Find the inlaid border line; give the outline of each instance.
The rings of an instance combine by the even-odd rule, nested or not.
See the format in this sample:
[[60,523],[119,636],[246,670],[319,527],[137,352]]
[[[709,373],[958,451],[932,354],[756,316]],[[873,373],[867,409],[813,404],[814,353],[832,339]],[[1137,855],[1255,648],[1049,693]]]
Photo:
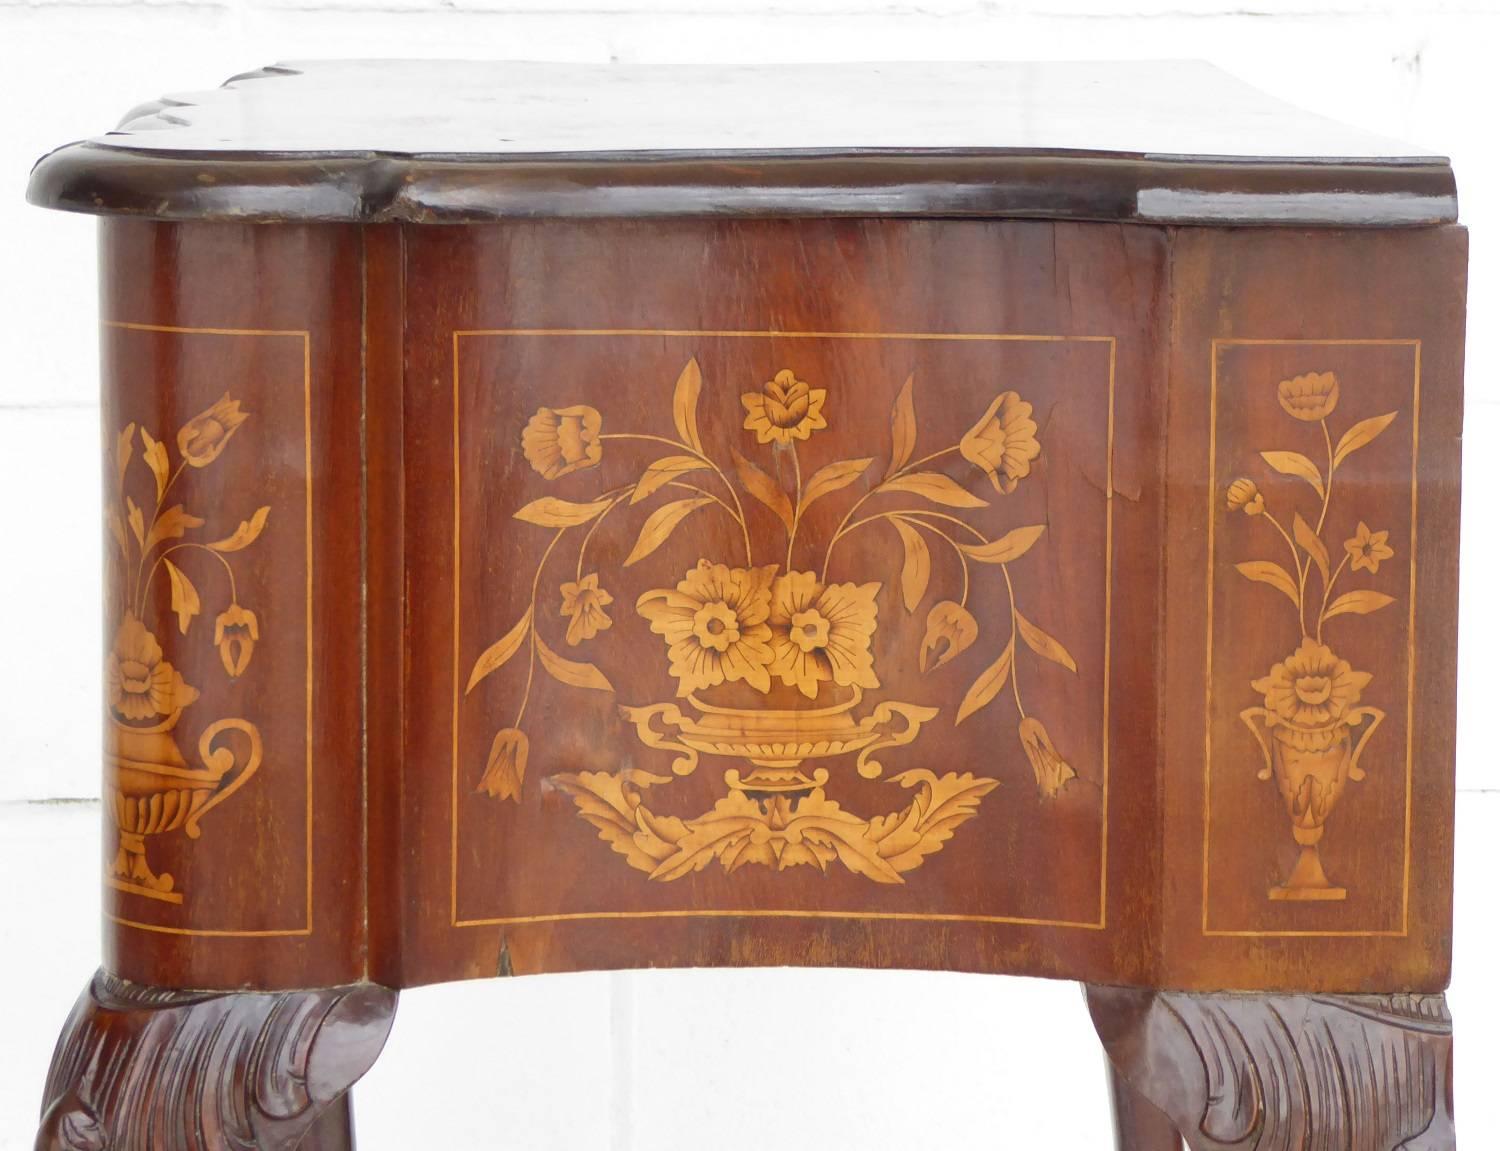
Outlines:
[[[450,830],[450,925],[456,928],[574,921],[657,918],[783,918],[962,922],[1067,928],[1103,931],[1107,923],[1108,820],[1113,556],[1113,460],[1116,336],[992,333],[832,332],[761,330],[615,328],[502,328],[498,329],[455,329],[452,334],[453,372],[453,413],[454,545],[452,573],[454,588],[452,750]],[[461,337],[619,337],[623,336],[879,340],[1068,343],[1105,343],[1109,345],[1106,428],[1105,539],[1105,596],[1103,698],[1104,725],[1101,740],[1101,828],[1099,916],[1095,922],[1012,916],[990,916],[965,914],[772,909],[698,909],[551,913],[538,915],[459,919],[457,914],[460,663],[461,577],[460,346]]]
[[314,693],[313,684],[314,652],[313,593],[314,588],[313,481],[311,427],[311,350],[309,330],[214,327],[193,327],[104,320],[102,327],[131,331],[189,335],[245,337],[284,337],[301,339],[303,348],[303,391],[305,510],[305,670],[306,748],[305,757],[306,803],[305,926],[293,929],[244,930],[186,928],[147,923],[121,917],[105,911],[105,918],[115,924],[155,933],[186,936],[248,938],[310,936],[313,932],[314,855],[313,780]]
[[[1406,937],[1409,931],[1416,649],[1418,463],[1422,341],[1418,338],[1287,338],[1211,338],[1210,421],[1208,480],[1208,529],[1205,691],[1203,839],[1201,934],[1206,937],[1274,937],[1293,938]],[[1401,929],[1339,930],[1285,930],[1213,929],[1209,927],[1209,903],[1211,808],[1214,569],[1214,529],[1217,512],[1217,477],[1216,462],[1218,371],[1220,348],[1238,346],[1300,346],[1338,347],[1406,347],[1413,348],[1411,503],[1409,551],[1408,677],[1403,864]]]

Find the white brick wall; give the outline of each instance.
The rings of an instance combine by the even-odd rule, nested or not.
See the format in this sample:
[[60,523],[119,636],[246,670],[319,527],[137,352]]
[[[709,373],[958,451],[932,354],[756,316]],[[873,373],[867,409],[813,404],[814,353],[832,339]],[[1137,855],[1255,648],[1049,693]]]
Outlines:
[[[99,614],[98,477],[94,231],[87,220],[26,208],[20,197],[29,164],[48,147],[110,126],[129,106],[165,91],[198,89],[278,58],[390,55],[650,60],[1085,58],[1205,57],[1293,103],[1452,155],[1472,244],[1459,780],[1465,790],[1500,788],[1488,727],[1500,624],[1492,495],[1500,486],[1500,357],[1489,334],[1500,300],[1500,149],[1495,148],[1500,0],[1135,0],[877,0],[65,0],[0,0],[0,189],[0,328],[7,371],[0,388],[0,805],[1,824],[35,835],[39,810],[20,801],[97,795]],[[947,977],[723,972],[672,976],[582,976],[430,991],[407,998],[390,1052],[360,1106],[366,1151],[414,1146],[637,1149],[750,1148],[773,1129],[779,1149],[1106,1145],[1101,1076],[1082,1008],[1071,988]],[[66,1011],[67,997],[35,1006],[43,1039],[1,1048],[0,1123],[0,1151],[23,1147],[50,1037]],[[92,914],[91,892],[48,882],[48,898],[27,898],[23,917]],[[95,961],[90,939],[52,962],[83,976]],[[1055,1008],[1059,1024],[1043,1029],[1039,1056],[1013,1044]],[[432,1093],[442,1089],[461,1114],[439,1123]]]

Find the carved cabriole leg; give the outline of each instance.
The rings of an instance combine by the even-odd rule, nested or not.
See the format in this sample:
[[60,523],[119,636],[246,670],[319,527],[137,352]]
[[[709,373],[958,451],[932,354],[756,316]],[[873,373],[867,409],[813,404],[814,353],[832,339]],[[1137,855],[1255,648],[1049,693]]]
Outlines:
[[1451,1022],[1443,996],[1194,994],[1089,986],[1088,1003],[1108,1056],[1121,1076],[1174,1122],[1193,1151],[1451,1151],[1455,1147],[1451,1087]]
[[100,971],[78,1001],[56,1048],[46,1087],[36,1151],[287,1151],[311,1145],[316,1151],[346,1151],[350,1144],[343,1096],[375,1060],[390,1030],[397,993],[373,983],[302,991],[224,994],[171,991],[135,985]]

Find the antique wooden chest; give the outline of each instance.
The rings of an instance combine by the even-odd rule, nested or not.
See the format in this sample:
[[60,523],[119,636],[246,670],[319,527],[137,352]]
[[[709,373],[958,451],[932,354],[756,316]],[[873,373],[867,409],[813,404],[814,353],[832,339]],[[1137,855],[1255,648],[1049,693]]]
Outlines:
[[1201,65],[881,65],[709,70],[525,64],[331,63],[268,68],[213,91],[137,107],[115,133],[51,153],[32,174],[33,202],[101,216],[107,654],[104,663],[107,956],[58,1045],[39,1148],[347,1147],[349,1086],[376,1058],[402,987],[453,979],[634,966],[790,964],[936,968],[1081,980],[1113,1066],[1122,1149],[1453,1147],[1448,1013],[1459,472],[1466,247],[1448,162],[1292,112]]

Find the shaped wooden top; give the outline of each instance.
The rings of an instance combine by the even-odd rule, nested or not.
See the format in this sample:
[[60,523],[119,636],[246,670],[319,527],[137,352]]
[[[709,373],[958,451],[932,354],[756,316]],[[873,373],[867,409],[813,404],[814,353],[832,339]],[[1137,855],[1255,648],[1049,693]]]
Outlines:
[[438,223],[521,217],[784,216],[944,216],[1064,218],[1160,223],[1392,226],[1432,224],[1456,220],[1455,182],[1446,159],[1302,112],[1201,63],[816,64],[739,67],[427,61],[352,61],[280,65],[235,78],[218,90],[164,98],[134,110],[114,132],[53,151],[34,170],[28,194],[33,203],[75,211],[156,218]]

